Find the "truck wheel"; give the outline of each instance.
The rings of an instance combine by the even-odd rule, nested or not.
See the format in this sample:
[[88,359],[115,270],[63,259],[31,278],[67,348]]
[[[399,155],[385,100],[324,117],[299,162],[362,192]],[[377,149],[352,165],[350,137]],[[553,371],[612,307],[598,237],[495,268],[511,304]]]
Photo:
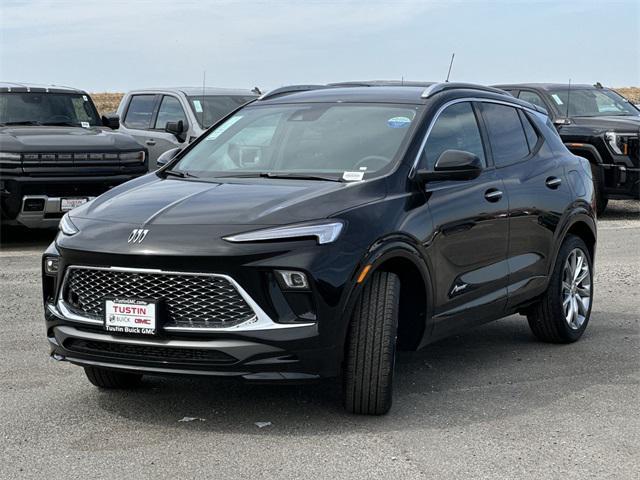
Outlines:
[[580,338],[585,330],[589,321],[592,306],[593,292],[593,274],[592,261],[588,250],[584,242],[577,236],[569,235],[561,246],[547,290],[539,302],[528,312],[528,323],[535,336],[540,340],[552,343],[569,343],[574,342]]
[[601,169],[596,165],[592,163],[591,166],[594,187],[594,191],[596,203],[596,212],[598,216],[603,214],[607,206],[609,200],[604,193],[604,180]]
[[108,389],[126,389],[136,387],[141,383],[142,375],[140,374],[114,371],[96,367],[84,367],[84,370],[87,377],[92,384],[98,387]]
[[345,408],[352,413],[371,415],[381,415],[388,412],[392,403],[392,384],[395,359],[400,286],[399,278],[394,274],[387,272],[375,272],[365,286],[355,308],[350,325],[344,371],[343,395]]

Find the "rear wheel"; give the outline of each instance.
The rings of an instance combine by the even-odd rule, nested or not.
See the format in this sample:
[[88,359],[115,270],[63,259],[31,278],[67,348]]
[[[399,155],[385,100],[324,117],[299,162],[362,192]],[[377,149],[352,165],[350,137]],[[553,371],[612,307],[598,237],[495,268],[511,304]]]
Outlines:
[[604,180],[601,169],[599,166],[592,163],[591,165],[592,175],[594,187],[594,191],[596,203],[596,212],[598,216],[603,214],[607,206],[609,200],[604,191]]
[[108,389],[124,389],[133,388],[141,384],[142,375],[134,373],[122,372],[95,367],[84,367],[85,373],[90,382],[97,387]]
[[400,282],[395,274],[387,272],[375,272],[364,287],[351,320],[345,363],[343,393],[345,408],[352,413],[372,415],[380,415],[388,412],[392,403],[392,387],[396,348],[397,328],[399,305]]
[[540,340],[553,343],[570,343],[579,339],[586,328],[589,320],[592,306],[593,291],[592,262],[589,252],[584,242],[578,237],[569,234],[561,247],[548,288],[541,300],[531,310],[528,315],[528,322],[535,336]]

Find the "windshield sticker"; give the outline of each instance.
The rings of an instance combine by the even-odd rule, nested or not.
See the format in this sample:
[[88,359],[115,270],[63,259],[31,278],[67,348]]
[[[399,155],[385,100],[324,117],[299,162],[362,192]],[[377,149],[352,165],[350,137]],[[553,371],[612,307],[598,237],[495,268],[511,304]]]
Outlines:
[[400,117],[396,117],[390,118],[387,122],[388,126],[391,128],[402,128],[406,127],[411,123],[411,119],[407,117],[399,116]]
[[80,121],[82,128],[90,128],[90,124],[91,123],[87,122],[82,121],[81,123]]
[[558,105],[562,105],[563,103],[559,96],[556,94],[551,94],[552,97]]
[[85,95],[82,96],[82,97],[85,102],[86,102],[88,101],[88,97]]
[[238,115],[229,119],[209,134],[205,141],[209,141],[214,140],[232,126],[244,117],[242,115]]
[[343,180],[348,181],[359,181],[363,180],[364,175],[365,171],[345,171],[343,174]]
[[203,111],[203,109],[200,100],[193,100],[194,107],[196,112],[198,113],[202,113]]

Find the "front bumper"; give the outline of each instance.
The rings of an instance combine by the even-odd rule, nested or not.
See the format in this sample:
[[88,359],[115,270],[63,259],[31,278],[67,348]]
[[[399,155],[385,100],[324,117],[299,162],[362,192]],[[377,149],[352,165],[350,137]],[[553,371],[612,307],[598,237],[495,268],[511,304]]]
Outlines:
[[605,191],[608,197],[614,199],[633,199],[640,200],[640,168],[636,167],[631,167],[621,164],[602,164],[603,176],[605,179]]

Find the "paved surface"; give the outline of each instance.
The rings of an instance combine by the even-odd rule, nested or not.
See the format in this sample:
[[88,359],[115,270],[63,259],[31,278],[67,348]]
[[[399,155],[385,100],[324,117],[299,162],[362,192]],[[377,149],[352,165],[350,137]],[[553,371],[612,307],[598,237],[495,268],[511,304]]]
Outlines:
[[[488,478],[637,479],[640,468],[640,204],[614,201],[600,223],[595,304],[591,323],[581,342],[563,347],[535,342],[523,317],[514,316],[438,343],[416,353],[403,354],[398,362],[395,403],[389,415],[377,418],[354,417],[341,411],[339,390],[330,384],[303,386],[257,386],[226,381],[152,378],[138,392],[102,392],[88,384],[80,368],[49,360],[40,308],[39,255],[52,235],[5,231],[0,256],[0,478],[225,478],[370,478],[426,478],[463,479]],[[185,416],[205,419],[179,423]],[[259,429],[254,422],[273,422]]]

